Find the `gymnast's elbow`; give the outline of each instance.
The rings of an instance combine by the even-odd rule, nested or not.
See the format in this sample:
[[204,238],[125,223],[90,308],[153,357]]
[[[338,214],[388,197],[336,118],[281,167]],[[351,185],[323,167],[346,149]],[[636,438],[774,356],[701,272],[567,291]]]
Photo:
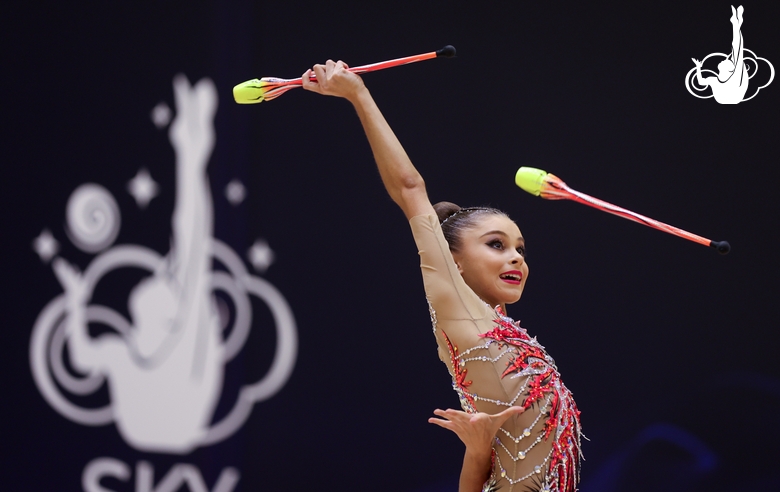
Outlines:
[[416,181],[409,181],[392,196],[393,200],[398,204],[408,218],[418,215],[426,214],[432,212],[432,207],[428,198],[424,181],[420,178]]
[[420,174],[415,172],[402,176],[398,181],[398,186],[402,194],[403,193],[419,193],[420,191],[425,192],[425,184],[424,180]]

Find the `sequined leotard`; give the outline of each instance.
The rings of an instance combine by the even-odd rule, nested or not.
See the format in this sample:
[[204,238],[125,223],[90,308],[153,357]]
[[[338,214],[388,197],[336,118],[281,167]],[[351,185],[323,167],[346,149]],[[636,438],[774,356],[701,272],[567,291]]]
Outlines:
[[527,411],[509,419],[498,432],[493,447],[493,465],[490,478],[484,485],[483,491],[546,492],[573,492],[579,480],[580,448],[580,431],[579,414],[571,393],[563,384],[554,362],[541,345],[498,307],[494,309],[487,305],[468,287],[458,271],[436,216],[414,216],[410,222],[421,259],[421,268],[440,358],[446,363],[464,411],[474,413],[478,411],[494,414],[512,405],[523,406]]

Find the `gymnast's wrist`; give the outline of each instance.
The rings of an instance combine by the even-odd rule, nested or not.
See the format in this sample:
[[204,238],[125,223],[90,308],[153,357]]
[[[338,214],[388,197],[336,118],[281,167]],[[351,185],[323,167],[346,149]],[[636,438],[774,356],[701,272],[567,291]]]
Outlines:
[[369,91],[365,85],[361,85],[360,87],[356,89],[354,93],[350,95],[347,99],[356,107],[365,106],[372,103],[373,99]]
[[490,446],[484,447],[480,446],[479,448],[471,447],[467,447],[465,453],[465,459],[471,461],[475,463],[481,464],[485,462],[490,462],[492,454],[492,447]]

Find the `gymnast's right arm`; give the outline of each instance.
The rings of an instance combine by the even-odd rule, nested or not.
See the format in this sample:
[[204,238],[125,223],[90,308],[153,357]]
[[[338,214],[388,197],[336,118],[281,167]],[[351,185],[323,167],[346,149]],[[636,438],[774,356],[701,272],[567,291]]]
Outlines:
[[[455,266],[440,230],[435,211],[428,198],[423,178],[415,168],[359,76],[348,71],[345,63],[328,60],[325,65],[316,65],[302,75],[302,88],[321,94],[346,98],[355,107],[369,142],[384,185],[391,197],[400,207],[408,219],[416,218],[412,223],[413,230],[420,230],[415,235],[420,251],[425,288],[432,305],[443,315],[450,318],[471,318],[473,298],[464,303],[465,292],[470,293]],[[472,450],[467,450],[461,474],[461,492],[480,489],[490,470],[489,455],[472,456]],[[310,79],[312,72],[316,75],[316,82]]]
[[[345,98],[353,104],[364,128],[385,187],[391,197],[402,209],[411,224],[421,257],[421,266],[426,293],[431,304],[439,315],[439,319],[472,319],[480,314],[483,304],[466,285],[456,267],[448,247],[441,233],[436,213],[428,198],[423,179],[412,163],[359,76],[347,70],[346,63],[329,61],[324,65],[316,65],[302,75],[303,88],[321,94]],[[452,332],[450,336],[459,344],[459,333]],[[316,76],[316,81],[311,80],[312,71]]]
[[[412,163],[359,76],[348,71],[346,65],[341,61],[335,62],[328,60],[325,65],[317,65],[303,74],[303,88],[317,93],[345,98],[352,103],[357,112],[373,152],[379,172],[385,187],[391,197],[400,207],[408,219],[420,215],[436,215],[428,198],[423,179]],[[312,72],[316,75],[316,81],[309,80]]]
[[[402,209],[411,224],[421,257],[421,265],[426,293],[432,306],[440,314],[439,319],[472,319],[481,313],[483,304],[466,285],[456,267],[448,247],[441,233],[436,213],[428,198],[423,178],[413,165],[402,146],[379,109],[359,76],[348,71],[345,63],[329,61],[324,65],[316,65],[302,75],[303,88],[321,94],[345,98],[354,105],[365,131],[384,185],[391,197]],[[458,333],[452,332],[453,341],[459,343]],[[311,81],[312,70],[316,76],[316,81]]]

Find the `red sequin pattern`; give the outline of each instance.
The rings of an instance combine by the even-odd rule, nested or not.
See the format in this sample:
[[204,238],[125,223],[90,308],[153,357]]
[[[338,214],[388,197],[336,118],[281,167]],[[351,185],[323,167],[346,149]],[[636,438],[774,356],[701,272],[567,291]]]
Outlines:
[[[501,378],[513,375],[528,375],[528,382],[520,406],[527,409],[535,403],[541,403],[549,400],[548,415],[544,424],[544,440],[554,439],[551,452],[546,462],[547,467],[541,492],[574,492],[579,479],[579,467],[581,459],[580,443],[581,433],[579,414],[571,392],[563,384],[554,362],[541,345],[516,323],[508,318],[498,306],[496,310],[495,328],[479,336],[485,339],[492,340],[507,348],[511,353]],[[472,382],[467,379],[467,370],[459,357],[458,348],[451,343],[446,333],[442,333],[447,344],[453,370],[453,387],[459,395],[464,411],[477,412],[474,399],[468,389]],[[490,477],[494,482],[496,477]]]

